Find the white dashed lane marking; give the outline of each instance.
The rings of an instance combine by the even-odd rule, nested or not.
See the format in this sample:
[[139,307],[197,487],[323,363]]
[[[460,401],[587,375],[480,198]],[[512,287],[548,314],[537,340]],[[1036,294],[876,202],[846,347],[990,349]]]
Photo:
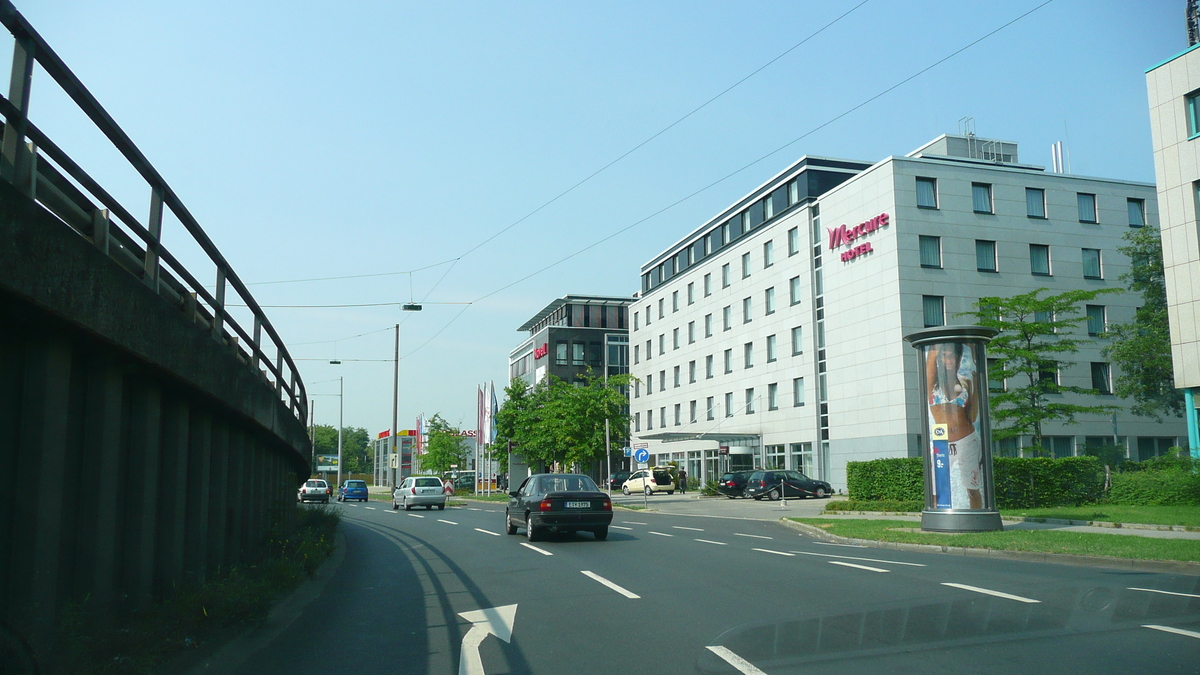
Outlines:
[[697,528],[681,526],[673,526],[672,525],[673,529],[687,530],[689,531],[704,532],[705,530],[701,528]]
[[923,567],[927,565],[923,564],[866,558],[831,554],[824,554],[800,551],[791,551],[794,553],[801,555],[835,558],[847,560],[855,560],[869,562],[910,566]]
[[625,530],[632,530],[633,528],[626,527],[614,525],[610,525],[611,528]]
[[474,528],[476,531],[495,536],[500,536],[500,534],[492,531],[486,530],[479,528]]
[[943,582],[942,585],[989,595],[993,596],[1031,604],[1040,603],[1039,600],[1032,599],[974,586],[947,582]]
[[1186,597],[1200,598],[1200,595],[1194,594],[1175,592],[1166,591],[1154,589],[1139,588],[1135,587],[1131,587],[1126,589],[1128,590],[1139,591]]
[[377,510],[377,508],[375,507],[364,507],[368,510]]
[[829,542],[815,541],[814,544],[829,546],[834,546],[854,548],[867,548],[860,545],[855,545],[835,543]]
[[722,646],[708,646],[707,649],[711,651],[732,666],[745,675],[766,675],[765,672],[759,669],[749,662],[730,650]]
[[1143,627],[1174,634],[1200,639],[1200,633],[1172,627],[1159,625],[1143,625]]
[[888,573],[890,570],[878,568],[835,560],[831,560],[827,563],[836,565],[854,568],[869,571],[880,573]]
[[544,555],[549,556],[554,555],[550,552],[540,548],[524,542],[521,542],[521,545]]
[[726,543],[696,538],[695,541],[712,544],[717,545],[727,545]]
[[668,537],[672,537],[675,535],[670,534],[662,533],[654,531],[650,531],[647,533],[659,536]]
[[763,539],[771,540],[774,537],[766,536],[749,534],[739,533],[734,533],[735,536]]
[[414,514],[408,513],[410,514],[405,514],[411,517],[419,518],[423,518],[426,516]]
[[630,599],[639,599],[640,596],[627,590],[620,586],[590,571],[581,571],[581,573]]
[[621,521],[626,524],[637,525],[648,525],[647,523],[631,521]]
[[794,557],[794,554],[785,552],[770,550],[768,549],[754,548],[751,550],[757,551],[775,554],[776,555],[791,557]]
[[459,524],[457,522],[440,519],[438,519],[438,522],[446,523],[448,524],[455,525]]

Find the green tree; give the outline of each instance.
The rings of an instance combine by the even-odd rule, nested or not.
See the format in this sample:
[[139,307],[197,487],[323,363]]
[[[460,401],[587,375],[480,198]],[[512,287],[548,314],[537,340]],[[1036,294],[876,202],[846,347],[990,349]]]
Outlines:
[[1130,271],[1120,277],[1130,291],[1142,294],[1143,305],[1136,310],[1133,322],[1110,325],[1105,336],[1112,341],[1104,350],[1104,355],[1119,367],[1120,373],[1114,383],[1115,394],[1133,399],[1132,412],[1138,415],[1152,417],[1161,422],[1164,415],[1182,416],[1184,409],[1183,394],[1175,388],[1168,318],[1163,257],[1160,235],[1157,227],[1130,228],[1124,238],[1127,244],[1118,249],[1132,260]]
[[[343,472],[364,473],[373,471],[373,463],[367,449],[369,441],[369,437],[365,428],[343,427],[342,432],[342,466]],[[314,454],[321,455],[338,455],[338,435],[337,428],[331,425],[316,425],[314,431]]]
[[441,474],[452,469],[452,465],[464,466],[466,459],[466,441],[459,435],[460,430],[447,422],[438,414],[434,414],[428,423],[428,440],[425,451],[420,460],[420,469],[426,473]]
[[1006,298],[986,297],[978,299],[976,311],[964,313],[974,317],[979,325],[996,329],[1000,332],[989,344],[987,349],[991,362],[988,371],[991,381],[1009,381],[1010,385],[1005,391],[993,391],[989,396],[994,439],[999,440],[1026,435],[1032,435],[1035,447],[1040,451],[1043,446],[1042,423],[1058,420],[1070,423],[1080,414],[1109,414],[1117,410],[1111,405],[1084,405],[1051,399],[1050,395],[1070,393],[1084,396],[1098,394],[1092,389],[1060,384],[1058,372],[1074,363],[1068,358],[1091,340],[1077,336],[1076,329],[1087,317],[1080,315],[1079,305],[1105,293],[1120,291],[1118,289],[1076,290],[1041,297],[1048,289],[1040,288],[1031,292]]

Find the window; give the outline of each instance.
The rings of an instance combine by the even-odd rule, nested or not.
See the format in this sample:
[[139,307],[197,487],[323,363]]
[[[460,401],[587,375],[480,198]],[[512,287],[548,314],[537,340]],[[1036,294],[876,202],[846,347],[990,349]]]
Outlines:
[[744,324],[752,321],[752,299],[748,297],[743,299],[742,305],[743,319]]
[[645,320],[646,326],[651,326],[651,305],[647,305],[645,309],[646,321]]
[[997,377],[995,378],[991,377],[991,373],[995,371],[999,363],[999,359],[988,358],[987,360],[989,391],[994,392],[1001,392],[1006,391],[1006,384],[1004,379]]
[[733,404],[733,392],[729,392],[724,395],[725,401],[725,417],[731,417],[734,415]]
[[773,241],[768,241],[763,244],[763,267],[766,268],[770,267],[774,264],[773,253]]
[[1048,245],[1029,244],[1030,258],[1031,274],[1039,276],[1051,276],[1050,257],[1050,249]]
[[789,280],[790,305],[795,305],[800,303],[801,299],[800,277],[796,276]]
[[640,398],[640,386],[641,382],[635,379],[633,383],[634,387],[634,398]]
[[942,268],[941,260],[940,237],[933,236],[919,235],[919,245],[920,265],[924,268]]
[[653,419],[653,413],[652,409],[647,410],[646,421],[647,419],[647,430],[654,430]]
[[704,320],[704,329],[705,337],[707,338],[712,336],[712,314],[706,314]]
[[723,353],[724,373],[728,374],[732,372],[732,349],[726,349]]
[[1033,188],[1026,188],[1025,192],[1027,209],[1027,216],[1033,218],[1046,219],[1045,193],[1043,189]]
[[666,375],[666,370],[660,370],[659,375],[659,392],[665,391]]
[[690,305],[694,304],[694,282],[692,282],[687,285],[687,304]]
[[792,228],[787,232],[788,250],[788,256],[790,257],[799,254],[799,230],[797,226],[796,228]]
[[711,355],[707,355],[705,358],[706,379],[712,379],[714,376],[714,357]]
[[722,309],[723,331],[727,331],[731,329],[731,306],[727,306]]
[[672,312],[678,312],[679,308],[679,291],[677,290],[672,292]]
[[745,391],[745,414],[755,414],[754,403],[754,388],[747,388]]
[[1146,223],[1145,210],[1145,203],[1143,199],[1128,198],[1127,205],[1130,227],[1144,227]]
[[938,208],[937,201],[936,178],[930,178],[916,177],[916,190],[917,206],[921,208],[929,208],[934,209]]
[[693,344],[695,341],[695,321],[690,321],[687,326],[688,344]]
[[933,327],[945,325],[944,310],[944,300],[943,296],[931,296],[927,295],[922,297],[923,301],[923,322],[925,327]]
[[689,402],[689,423],[697,423],[697,400],[693,400]]
[[802,407],[805,403],[805,396],[804,377],[793,378],[793,407]]
[[664,310],[665,304],[665,298],[660,298],[658,301],[658,318],[660,319],[664,318],[665,314]]
[[991,185],[982,183],[972,183],[973,210],[977,213],[993,213]]
[[704,275],[703,280],[703,294],[705,298],[711,295],[711,273]]
[[1159,456],[1167,454],[1170,448],[1176,445],[1177,438],[1173,437],[1139,437],[1137,443],[1137,448],[1138,454],[1137,461],[1144,461]]
[[696,362],[697,361],[693,360],[689,362],[688,370],[689,374],[689,383],[696,383]]
[[766,338],[767,362],[773,362],[777,360],[777,342],[776,335],[771,335]]
[[750,277],[750,253],[746,252],[748,253],[743,254],[741,259],[742,279]]
[[777,383],[772,383],[768,385],[768,410],[778,410],[778,387]]
[[710,396],[706,398],[706,419],[710,421],[714,420],[715,414],[715,397]]
[[633,317],[634,321],[633,330],[635,331],[639,330],[639,312],[633,311]]
[[985,272],[997,272],[996,242],[988,240],[976,240],[976,248],[977,270]]
[[1106,308],[1102,305],[1086,305],[1086,312],[1088,332],[1089,336],[1098,336],[1105,332],[1106,328]]
[[674,426],[681,426],[681,404],[678,403],[674,405]]
[[1059,373],[1056,365],[1051,363],[1041,365],[1041,370],[1039,370],[1038,377],[1039,381],[1047,381],[1055,385],[1059,385]]
[[[1056,319],[1056,313],[1052,311],[1034,311],[1034,321],[1041,323],[1053,323]],[[1057,327],[1055,327],[1052,332],[1057,332]]]
[[674,388],[677,388],[681,386],[681,370],[680,366],[674,366],[673,371],[673,376]]
[[1105,362],[1091,362],[1091,368],[1092,388],[1101,394],[1112,394],[1112,389],[1109,364]]
[[802,354],[803,350],[802,327],[798,326],[791,329],[792,351],[792,355],[794,356]]
[[765,290],[764,297],[764,314],[769,315],[775,313],[775,291],[774,286]]
[[568,365],[568,343],[565,341],[556,341],[556,358],[555,356],[556,365]]
[[1083,275],[1085,279],[1102,279],[1101,253],[1099,249],[1093,249],[1083,248],[1082,253]]
[[753,367],[753,342],[748,342],[744,344],[744,368],[748,369]]
[[1095,194],[1077,193],[1078,213],[1079,221],[1085,223],[1097,223],[1096,198]]
[[653,373],[647,375],[647,380],[646,378],[647,388],[647,395],[650,396],[653,392]]
[[652,340],[648,339],[645,346],[645,352],[646,360],[649,361],[652,356]]
[[727,263],[722,266],[721,270],[722,284],[722,288],[727,288],[730,284],[730,267],[728,263]]
[[658,336],[659,348],[658,352],[660,355],[665,354],[665,334],[661,334]]
[[666,407],[664,406],[660,408],[660,414],[659,418],[660,422],[660,427],[665,428],[666,424]]
[[1200,97],[1200,89],[1185,96],[1185,101],[1186,107],[1185,114],[1187,121],[1189,140],[1200,135],[1200,105],[1196,102]]

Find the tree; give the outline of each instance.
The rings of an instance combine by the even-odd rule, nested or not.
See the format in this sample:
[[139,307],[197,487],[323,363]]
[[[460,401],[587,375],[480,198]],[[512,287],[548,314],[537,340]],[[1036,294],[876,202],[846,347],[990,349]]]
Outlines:
[[446,422],[439,414],[435,414],[428,420],[428,440],[425,451],[420,460],[420,466],[423,472],[438,474],[451,470],[453,464],[460,466],[465,465],[466,457],[465,440],[459,435],[460,430]]
[[1117,249],[1131,259],[1131,270],[1119,278],[1127,284],[1130,291],[1141,293],[1144,304],[1137,309],[1132,322],[1110,325],[1105,336],[1112,341],[1104,350],[1104,355],[1119,367],[1120,375],[1115,379],[1114,390],[1117,395],[1133,399],[1132,412],[1161,422],[1164,415],[1182,416],[1184,408],[1183,396],[1174,383],[1161,239],[1157,227],[1147,227],[1129,229],[1124,238],[1128,244]]
[[[369,437],[365,428],[343,427],[342,432],[342,468],[344,473],[361,473],[373,471],[373,464],[368,454]],[[331,425],[316,425],[314,431],[314,454],[321,455],[338,455],[338,435],[337,428]]]
[[1072,424],[1080,414],[1110,414],[1116,410],[1114,406],[1070,403],[1049,399],[1050,395],[1068,393],[1084,396],[1098,394],[1092,389],[1060,384],[1058,374],[1062,368],[1073,364],[1068,358],[1090,339],[1075,337],[1075,330],[1087,317],[1079,315],[1079,305],[1105,293],[1119,292],[1119,289],[1074,290],[1040,298],[1049,289],[1039,288],[1032,292],[1007,298],[985,297],[976,302],[977,311],[965,313],[974,316],[978,324],[1001,331],[987,346],[991,362],[988,371],[991,381],[1017,380],[1022,386],[1011,386],[1004,391],[990,392],[990,405],[994,439],[999,440],[1027,435],[1033,436],[1034,448],[1043,448],[1043,422],[1059,420]]

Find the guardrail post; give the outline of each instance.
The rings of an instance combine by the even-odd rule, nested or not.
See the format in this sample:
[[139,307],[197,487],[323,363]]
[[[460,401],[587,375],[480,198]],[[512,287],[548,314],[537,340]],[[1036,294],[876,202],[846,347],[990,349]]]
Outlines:
[[224,310],[226,287],[226,276],[224,268],[218,268],[217,273],[216,285],[214,297],[217,305],[213,308],[213,319],[212,326],[213,336],[219,343],[223,343],[223,336]]
[[156,185],[152,190],[148,223],[148,228],[150,240],[146,242],[146,249],[144,261],[144,281],[149,287],[158,292],[159,268],[158,262],[161,237],[163,210],[162,188]]
[[93,242],[101,252],[107,256],[109,252],[110,234],[110,213],[108,209],[97,209],[92,213],[93,227],[93,231],[92,236]]
[[261,317],[257,312],[254,317],[253,338],[253,345],[252,370],[256,375],[260,374],[259,364],[262,358],[261,343],[261,332],[262,328]]
[[34,42],[30,36],[17,36],[15,41],[8,100],[19,112],[19,116],[15,119],[6,120],[0,152],[0,176],[21,188],[24,184],[25,167],[21,157],[26,130],[29,105],[29,98],[34,60]]

